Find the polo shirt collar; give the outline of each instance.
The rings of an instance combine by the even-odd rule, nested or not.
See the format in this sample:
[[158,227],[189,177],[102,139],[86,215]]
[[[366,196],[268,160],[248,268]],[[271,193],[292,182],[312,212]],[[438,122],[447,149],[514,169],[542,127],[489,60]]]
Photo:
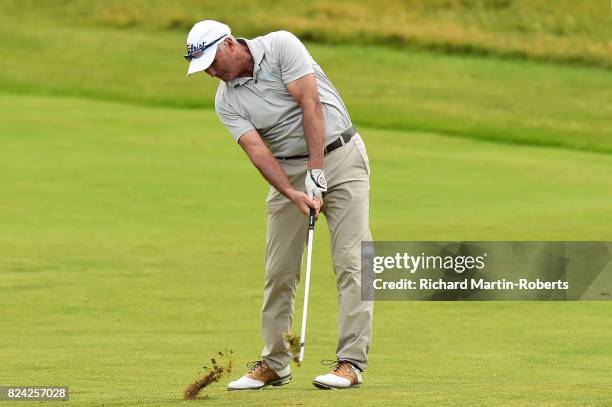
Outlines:
[[246,44],[252,57],[254,61],[253,73],[253,77],[239,77],[232,80],[227,83],[233,87],[235,87],[238,85],[242,85],[252,79],[256,77],[260,69],[260,64],[264,56],[264,48],[260,41],[254,40],[250,40],[243,38],[237,38],[238,41]]

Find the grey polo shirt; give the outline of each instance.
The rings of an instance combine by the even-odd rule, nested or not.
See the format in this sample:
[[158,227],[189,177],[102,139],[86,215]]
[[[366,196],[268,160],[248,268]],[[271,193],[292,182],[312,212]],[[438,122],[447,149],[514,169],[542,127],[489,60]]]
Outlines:
[[236,141],[246,132],[252,129],[256,129],[270,148],[274,156],[283,157],[308,154],[302,121],[303,114],[300,107],[288,91],[286,84],[311,73],[315,75],[325,119],[325,145],[329,144],[352,125],[348,112],[338,92],[298,38],[291,33],[284,31],[277,31],[251,40],[239,39],[247,45],[254,60],[253,77],[239,77],[227,82],[220,81],[215,100],[216,111],[220,120],[228,129]]

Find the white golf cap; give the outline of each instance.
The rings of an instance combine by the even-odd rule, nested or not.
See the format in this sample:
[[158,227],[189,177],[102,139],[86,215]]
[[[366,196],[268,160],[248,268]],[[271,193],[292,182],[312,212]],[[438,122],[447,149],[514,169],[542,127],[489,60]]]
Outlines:
[[230,28],[225,24],[212,20],[204,20],[195,24],[190,31],[187,38],[187,53],[185,57],[190,61],[187,75],[207,69],[212,63],[215,57],[216,51],[218,46],[231,32]]

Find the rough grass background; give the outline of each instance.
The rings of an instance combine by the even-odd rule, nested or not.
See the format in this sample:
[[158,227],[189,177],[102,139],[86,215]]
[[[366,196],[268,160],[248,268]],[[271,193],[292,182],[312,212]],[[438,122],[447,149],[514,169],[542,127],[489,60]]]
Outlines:
[[240,35],[251,36],[278,29],[286,29],[294,32],[303,39],[326,43],[385,44],[408,46],[446,52],[485,54],[583,63],[612,67],[612,12],[610,2],[603,0],[402,0],[277,1],[269,0],[249,2],[235,0],[217,1],[179,0],[175,1],[153,0],[113,0],[99,1],[77,0],[5,0],[1,8],[13,15],[60,18],[66,25],[90,24],[121,28],[146,28],[156,30],[186,30],[198,19],[218,19],[227,23]]
[[[438,132],[459,137],[484,139],[510,143],[552,146],[608,153],[612,151],[612,70],[597,67],[547,63],[535,61],[430,52],[402,46],[395,48],[357,44],[324,44],[308,42],[309,50],[340,90],[356,124],[376,128]],[[0,67],[0,90],[13,93],[63,95],[100,99],[125,103],[183,108],[212,108],[216,83],[200,75],[186,79],[186,63],[183,58],[186,29],[166,30],[152,28],[164,15],[153,14],[139,26],[120,28],[104,23],[94,23],[94,17],[113,4],[122,10],[131,10],[137,3],[77,2],[51,2],[48,9],[41,6],[13,10],[4,2],[0,4],[8,17],[0,27],[0,53],[5,56]],[[141,13],[161,13],[170,3],[163,2],[139,9]],[[236,25],[245,24],[239,17],[252,18],[246,4],[235,17]],[[270,17],[260,24],[285,14],[270,12]],[[77,13],[93,12],[93,16],[80,18]],[[534,34],[527,44],[541,37]],[[499,35],[500,41],[512,35]],[[193,15],[207,15],[196,10]]]

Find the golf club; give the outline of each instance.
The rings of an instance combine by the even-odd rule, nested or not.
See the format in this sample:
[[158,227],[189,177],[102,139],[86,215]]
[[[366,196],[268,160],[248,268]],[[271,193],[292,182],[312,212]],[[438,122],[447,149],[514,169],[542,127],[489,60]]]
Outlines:
[[311,266],[312,254],[312,247],[315,222],[315,208],[310,208],[308,232],[307,245],[307,260],[306,265],[305,288],[302,321],[301,327],[299,361],[302,362],[304,357],[304,349],[306,330],[307,315],[309,290]]

